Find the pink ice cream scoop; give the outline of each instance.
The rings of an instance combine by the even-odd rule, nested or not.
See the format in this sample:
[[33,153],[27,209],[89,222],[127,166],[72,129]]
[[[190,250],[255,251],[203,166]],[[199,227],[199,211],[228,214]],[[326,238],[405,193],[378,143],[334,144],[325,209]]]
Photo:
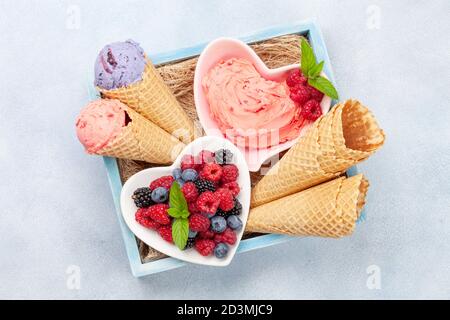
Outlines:
[[266,148],[297,138],[305,120],[300,115],[300,107],[289,98],[289,89],[284,81],[280,82],[268,80],[261,76],[250,61],[239,58],[232,58],[220,62],[205,75],[202,81],[202,85],[210,107],[211,117],[215,120],[223,134],[238,145],[256,148]]
[[91,154],[95,153],[107,145],[116,138],[127,124],[126,106],[117,100],[105,100],[101,99],[90,102],[80,113],[76,121],[76,130],[78,138],[85,148],[87,152]]

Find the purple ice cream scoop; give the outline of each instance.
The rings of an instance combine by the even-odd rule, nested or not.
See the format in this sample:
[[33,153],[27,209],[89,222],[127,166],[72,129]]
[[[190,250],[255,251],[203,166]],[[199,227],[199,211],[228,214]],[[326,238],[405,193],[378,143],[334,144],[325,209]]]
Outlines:
[[128,40],[124,42],[116,42],[106,45],[100,52],[95,63],[95,85],[103,89],[109,90],[124,87],[139,81],[142,80],[142,74],[147,62],[145,57],[144,50],[140,47],[138,43],[132,40]]

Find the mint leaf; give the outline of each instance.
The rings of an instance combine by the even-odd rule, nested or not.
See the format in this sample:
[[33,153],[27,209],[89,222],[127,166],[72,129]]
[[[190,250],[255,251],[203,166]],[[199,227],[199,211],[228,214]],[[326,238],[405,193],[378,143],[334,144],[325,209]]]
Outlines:
[[307,76],[312,68],[316,65],[316,61],[313,50],[306,40],[302,39],[301,44],[301,70],[303,74],[303,75]]
[[320,76],[321,77],[313,78],[309,78],[308,80],[308,84],[315,88],[326,95],[334,99],[338,99],[338,94],[336,90],[331,82],[325,78]]
[[188,206],[185,198],[178,183],[179,182],[174,182],[171,187],[170,190],[170,194],[169,199],[170,207],[173,208],[177,209],[181,212],[184,210],[188,210]]
[[180,215],[181,218],[188,218],[190,214],[190,212],[186,209],[182,211]]
[[337,91],[331,82],[325,78],[320,75],[323,69],[324,65],[324,60],[317,64],[315,56],[313,51],[311,47],[306,40],[302,39],[301,44],[301,70],[304,76],[308,78],[308,84],[328,96],[334,99],[338,99],[338,95]]
[[180,218],[184,217],[182,215],[183,212],[176,208],[169,208],[167,211],[170,216],[174,218]]
[[170,207],[167,211],[170,216],[176,219],[184,219],[188,218],[190,214],[188,208],[187,202],[181,189],[178,183],[174,182],[170,188],[170,192],[169,199]]
[[181,251],[185,248],[188,238],[189,230],[189,224],[187,219],[183,218],[178,218],[173,221],[172,228],[172,237],[175,244]]
[[323,69],[324,63],[324,61],[322,61],[318,64],[317,64],[309,70],[309,73],[307,75],[308,78],[315,78],[319,76]]

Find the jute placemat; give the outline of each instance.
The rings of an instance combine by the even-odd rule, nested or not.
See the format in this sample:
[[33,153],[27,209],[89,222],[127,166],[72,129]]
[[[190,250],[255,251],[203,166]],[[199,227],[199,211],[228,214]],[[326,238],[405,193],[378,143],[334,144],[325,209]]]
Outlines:
[[[157,66],[159,72],[166,83],[175,95],[180,103],[191,119],[195,120],[198,124],[198,118],[195,109],[193,90],[193,82],[195,69],[197,61],[197,57],[187,59]],[[273,68],[300,62],[300,35],[286,35],[251,44],[251,46],[268,67]],[[131,160],[118,159],[119,170],[123,184],[130,176],[146,168],[158,166],[149,163]],[[137,239],[141,258],[143,263],[160,259],[166,257],[165,255],[148,246],[144,243]],[[252,185],[256,183],[262,176],[258,173],[251,173]],[[244,238],[248,238],[256,236],[258,234],[244,234]]]

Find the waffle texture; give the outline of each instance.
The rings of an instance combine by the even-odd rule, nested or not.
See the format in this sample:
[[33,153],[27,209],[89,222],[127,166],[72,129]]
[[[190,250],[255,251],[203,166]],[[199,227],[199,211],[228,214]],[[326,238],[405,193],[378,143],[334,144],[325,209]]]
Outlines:
[[337,105],[328,113],[317,120],[307,132],[255,186],[252,191],[251,207],[256,207],[261,205],[300,191],[337,177],[350,167],[366,159],[384,144],[385,135],[378,125],[375,118],[369,110],[359,102],[355,100],[348,100]]
[[171,163],[181,151],[185,145],[165,131],[150,121],[143,117],[131,108],[127,107],[126,111],[131,121],[123,128],[121,133],[116,138],[103,148],[96,153],[101,155],[127,159],[139,160],[152,163],[167,164]]
[[347,178],[341,177],[297,193],[285,197],[255,208],[251,209],[246,226],[246,232],[273,233],[301,236],[313,236],[337,238],[349,235],[353,232],[357,220],[365,203],[365,199],[369,184],[362,174]]
[[180,105],[176,98],[162,79],[160,75],[150,60],[148,60],[147,64],[142,76],[142,80],[129,86],[111,90],[107,90],[97,87],[104,98],[117,99],[130,107],[169,133],[175,136],[185,143],[188,143],[194,139],[194,124]]

